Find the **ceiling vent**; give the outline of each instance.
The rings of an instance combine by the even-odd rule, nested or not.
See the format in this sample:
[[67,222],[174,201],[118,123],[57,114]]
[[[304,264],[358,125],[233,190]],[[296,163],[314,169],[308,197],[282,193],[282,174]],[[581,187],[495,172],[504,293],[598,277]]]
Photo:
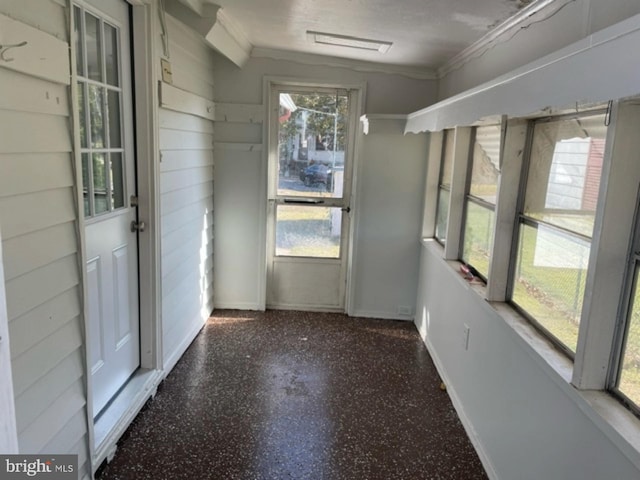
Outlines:
[[389,50],[392,45],[392,42],[388,42],[361,38],[334,34],[311,31],[307,31],[307,35],[308,39],[312,44],[325,45],[350,48],[385,53]]

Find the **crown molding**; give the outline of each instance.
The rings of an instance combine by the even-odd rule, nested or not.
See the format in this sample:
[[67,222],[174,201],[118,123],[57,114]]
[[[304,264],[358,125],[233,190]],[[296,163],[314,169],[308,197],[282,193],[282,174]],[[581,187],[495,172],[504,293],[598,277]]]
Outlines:
[[[502,36],[514,30],[521,28],[524,23],[534,15],[560,2],[560,0],[539,0],[532,3],[504,22],[493,29],[474,43],[453,57],[443,65],[437,69],[437,78],[440,79],[446,76],[448,73],[461,67],[468,62],[481,55],[487,50],[500,40]],[[565,4],[576,1],[577,0],[565,0]]]
[[414,66],[408,66],[393,64],[386,64],[371,62],[307,53],[265,48],[254,47],[251,53],[251,57],[256,58],[264,58],[287,61],[308,65],[312,65],[325,66],[339,68],[345,68],[361,72],[382,73],[399,75],[414,79],[425,80],[437,80],[437,73],[432,69],[424,67]]

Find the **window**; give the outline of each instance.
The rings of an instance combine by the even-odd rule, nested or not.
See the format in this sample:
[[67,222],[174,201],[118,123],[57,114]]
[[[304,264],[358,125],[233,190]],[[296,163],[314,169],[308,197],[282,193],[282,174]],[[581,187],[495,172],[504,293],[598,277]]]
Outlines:
[[450,194],[453,169],[453,161],[455,134],[455,130],[445,130],[444,135],[443,147],[440,170],[440,176],[438,190],[435,237],[440,243],[444,244],[446,240],[446,235],[448,219]]
[[466,197],[462,250],[461,255],[463,261],[473,267],[486,280],[488,276],[490,255],[493,242],[495,209],[499,174],[500,136],[500,125],[476,127],[472,151],[471,164],[470,168],[471,172]]
[[74,6],[74,28],[76,47],[76,59],[78,95],[84,212],[85,218],[103,214],[125,207],[125,202],[121,110],[122,92],[119,68],[118,47],[118,29],[76,6]]
[[603,161],[606,131],[604,113],[557,117],[534,122],[527,163],[524,168],[526,185],[521,200],[515,258],[512,267],[511,300],[531,321],[572,357],[575,352],[577,342],[592,235]]

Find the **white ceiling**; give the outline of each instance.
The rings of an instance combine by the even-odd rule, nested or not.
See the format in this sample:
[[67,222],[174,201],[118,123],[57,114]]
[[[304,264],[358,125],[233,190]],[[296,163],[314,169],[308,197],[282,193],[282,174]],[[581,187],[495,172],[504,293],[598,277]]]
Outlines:
[[[209,0],[221,6],[226,18],[242,31],[253,47],[325,55],[380,63],[429,68],[437,68],[523,8],[533,0]],[[306,31],[316,31],[389,42],[394,43],[386,54],[351,48],[312,44],[307,38]]]

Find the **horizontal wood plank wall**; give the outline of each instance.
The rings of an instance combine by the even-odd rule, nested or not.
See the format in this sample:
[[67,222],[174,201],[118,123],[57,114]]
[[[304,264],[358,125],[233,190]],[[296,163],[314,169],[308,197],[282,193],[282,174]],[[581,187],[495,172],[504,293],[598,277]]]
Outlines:
[[[67,85],[47,79],[47,72],[24,73],[3,67],[0,61],[0,194],[0,227],[2,231],[10,341],[20,453],[74,453],[79,455],[80,476],[89,473],[84,360],[82,352],[82,315],[80,301],[77,219],[74,197],[74,181],[70,111]],[[50,37],[52,42],[63,42],[68,45],[67,12],[62,2],[51,0],[4,0],[0,5],[0,13],[18,20],[17,33],[35,28]]]
[[[171,110],[160,107],[159,114],[161,160],[160,167],[161,202],[161,220],[163,353],[166,371],[170,370],[207,319],[213,307],[213,122],[203,117],[178,111],[173,104]],[[167,16],[170,58],[173,74],[173,86],[210,102],[202,107],[204,112],[213,99],[213,54],[201,39],[172,17]]]

